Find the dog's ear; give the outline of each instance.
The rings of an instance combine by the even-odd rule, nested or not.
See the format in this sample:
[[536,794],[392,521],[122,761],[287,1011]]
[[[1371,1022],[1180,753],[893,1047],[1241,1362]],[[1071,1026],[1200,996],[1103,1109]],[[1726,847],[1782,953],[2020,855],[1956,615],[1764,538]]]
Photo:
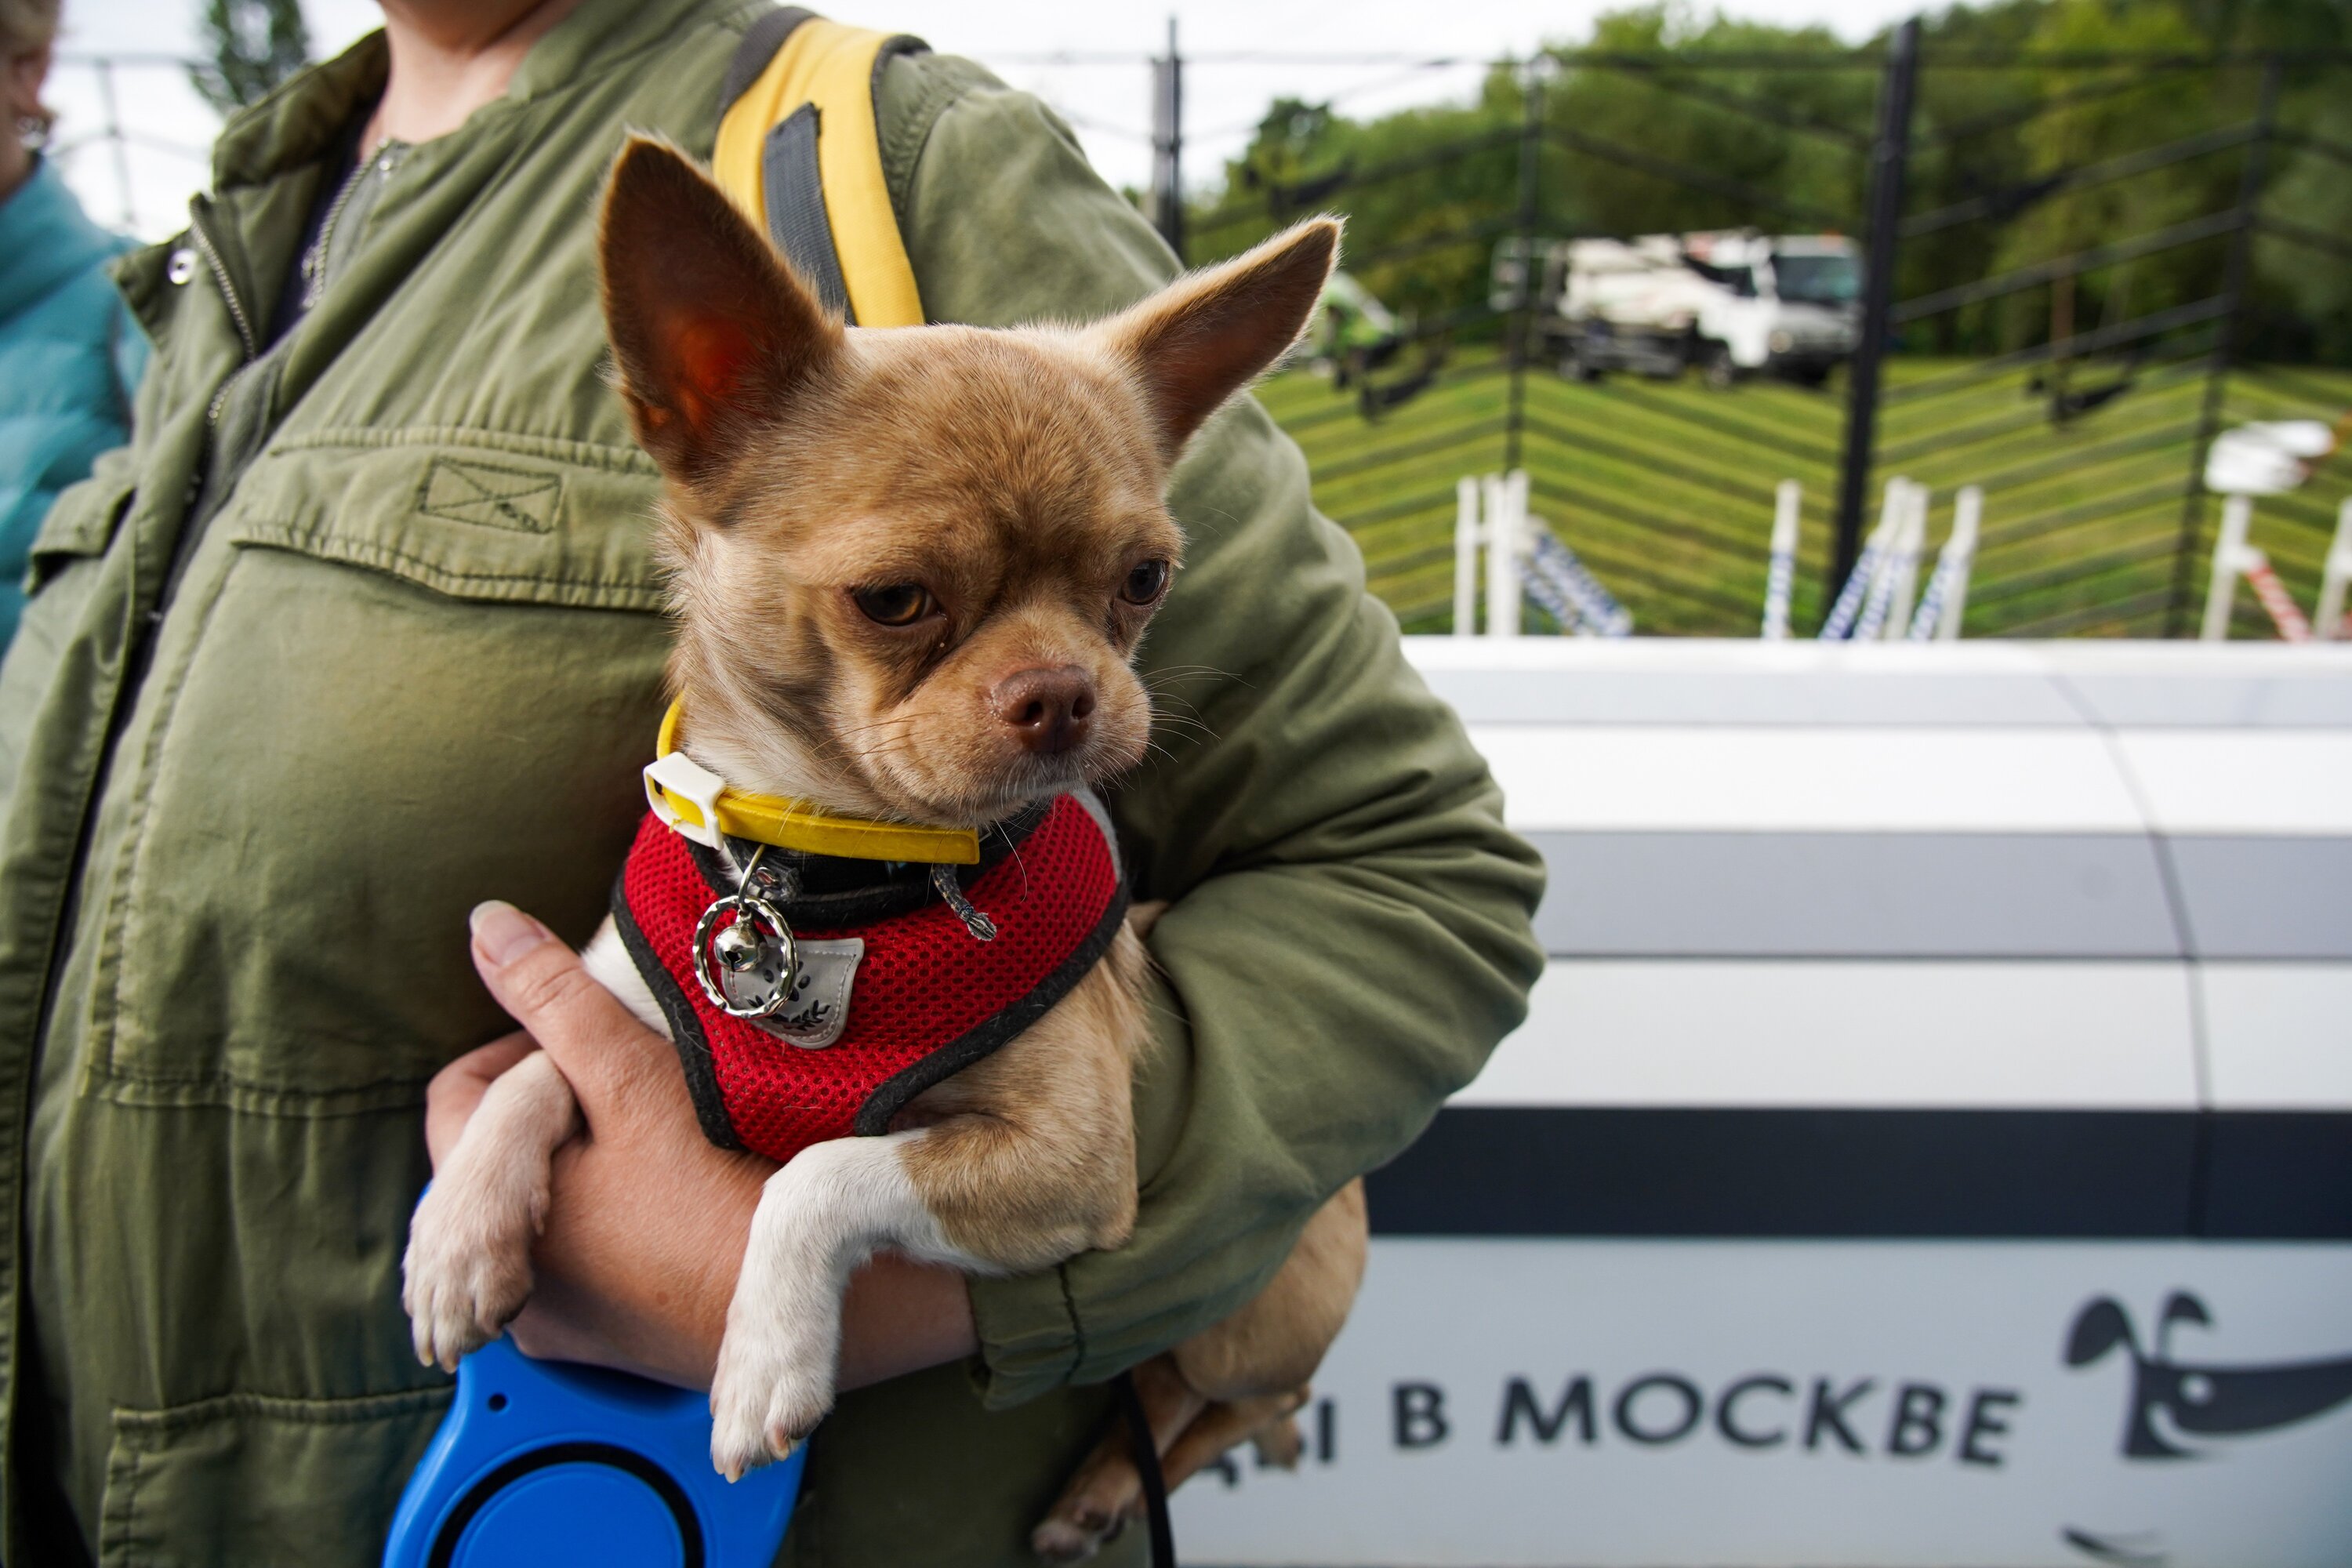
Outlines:
[[1094,327],[1095,341],[1126,360],[1141,380],[1157,419],[1161,454],[1171,463],[1203,421],[1287,352],[1308,326],[1338,256],[1341,224],[1331,217],[1310,219],[1227,262],[1188,275],[1129,310]]
[[799,388],[842,347],[844,327],[778,258],[766,240],[691,160],[664,142],[632,136],[614,165],[604,197],[599,237],[604,304],[622,395],[641,443],[672,476],[690,481],[707,475],[761,421],[777,416]]

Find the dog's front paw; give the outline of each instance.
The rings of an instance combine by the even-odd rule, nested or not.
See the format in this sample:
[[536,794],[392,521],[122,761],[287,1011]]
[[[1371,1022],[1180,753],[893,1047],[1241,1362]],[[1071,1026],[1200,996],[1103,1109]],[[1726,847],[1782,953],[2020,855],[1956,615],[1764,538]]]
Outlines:
[[731,1323],[722,1343],[711,1390],[713,1426],[711,1454],[715,1469],[731,1482],[758,1467],[788,1457],[828,1413],[834,1398],[832,1355],[804,1337],[774,1326],[755,1330]]
[[420,1363],[453,1371],[461,1357],[497,1337],[528,1300],[533,1279],[530,1253],[543,1205],[525,1204],[520,1215],[499,1213],[499,1205],[467,1200],[459,1188],[436,1186],[425,1196],[414,1216],[404,1267],[403,1304],[411,1319],[413,1344]]

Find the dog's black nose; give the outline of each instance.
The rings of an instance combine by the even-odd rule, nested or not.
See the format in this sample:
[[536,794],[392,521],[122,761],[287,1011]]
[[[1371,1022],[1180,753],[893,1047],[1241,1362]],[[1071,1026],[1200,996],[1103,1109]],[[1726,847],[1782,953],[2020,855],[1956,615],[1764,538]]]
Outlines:
[[1087,672],[1073,665],[1058,668],[1019,670],[998,683],[992,693],[996,711],[1025,749],[1043,755],[1059,754],[1079,745],[1087,734],[1096,703],[1095,687]]

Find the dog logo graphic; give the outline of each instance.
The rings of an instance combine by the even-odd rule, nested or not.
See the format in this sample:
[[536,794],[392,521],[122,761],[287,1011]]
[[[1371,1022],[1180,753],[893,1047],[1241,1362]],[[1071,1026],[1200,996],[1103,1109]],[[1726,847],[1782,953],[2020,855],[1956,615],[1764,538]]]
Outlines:
[[2086,1302],[2074,1318],[2064,1353],[2068,1367],[2094,1365],[2121,1345],[2129,1354],[2133,1368],[2129,1413],[2121,1451],[2128,1460],[2169,1460],[2200,1457],[2187,1440],[2236,1437],[2273,1431],[2322,1415],[2352,1399],[2352,1356],[2268,1365],[2222,1365],[2179,1361],[2171,1356],[2170,1335],[2180,1323],[2210,1328],[2213,1321],[2201,1299],[2185,1291],[2174,1291],[2164,1303],[2152,1352],[2143,1352],[2126,1308],[2109,1296]]

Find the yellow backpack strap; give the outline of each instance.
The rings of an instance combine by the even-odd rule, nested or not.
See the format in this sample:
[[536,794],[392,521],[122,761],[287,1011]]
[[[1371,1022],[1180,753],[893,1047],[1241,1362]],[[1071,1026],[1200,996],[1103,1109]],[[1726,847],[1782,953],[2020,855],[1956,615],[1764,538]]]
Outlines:
[[925,320],[914,276],[899,233],[881,160],[876,94],[882,70],[893,55],[925,47],[918,39],[846,26],[794,7],[767,13],[748,29],[728,74],[711,166],[719,184],[831,308],[842,310],[853,323],[872,327],[918,326]]

